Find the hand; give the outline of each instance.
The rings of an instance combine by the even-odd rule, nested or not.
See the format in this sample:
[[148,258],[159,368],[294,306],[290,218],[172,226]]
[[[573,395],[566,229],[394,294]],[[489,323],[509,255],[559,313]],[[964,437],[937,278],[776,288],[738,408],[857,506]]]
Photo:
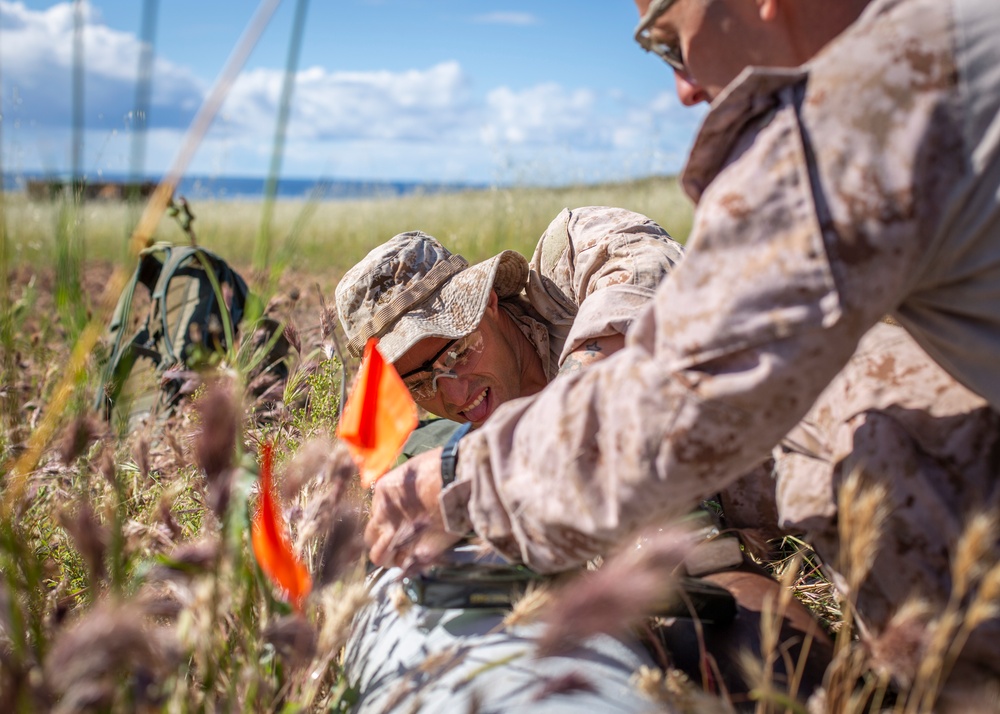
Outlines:
[[447,532],[444,527],[438,500],[441,489],[441,447],[418,455],[384,475],[375,484],[370,519],[365,531],[365,540],[370,549],[370,559],[379,566],[395,565],[406,568],[431,563],[450,546],[459,541],[462,537]]

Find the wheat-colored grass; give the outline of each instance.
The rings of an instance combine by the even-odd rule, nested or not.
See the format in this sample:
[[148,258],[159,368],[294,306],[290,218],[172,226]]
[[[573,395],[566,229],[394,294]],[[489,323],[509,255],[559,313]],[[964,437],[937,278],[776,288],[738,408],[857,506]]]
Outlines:
[[[474,262],[511,248],[529,256],[545,228],[561,209],[595,204],[623,207],[652,217],[680,241],[686,238],[690,228],[693,209],[674,179],[664,177],[617,184],[555,188],[512,187],[439,194],[338,201],[281,200],[273,206],[272,241],[276,263],[298,273],[338,276],[376,245],[405,230],[423,230]],[[259,229],[264,202],[242,201],[194,201],[189,204],[195,219],[191,225],[198,242],[242,268],[248,268]],[[29,201],[25,195],[8,194],[4,199],[13,265],[38,267],[51,265],[60,203]],[[122,202],[93,202],[84,204],[76,214],[86,260],[126,261],[129,229],[136,222],[137,208]],[[183,243],[189,240],[176,222],[165,216],[156,227],[154,239]]]

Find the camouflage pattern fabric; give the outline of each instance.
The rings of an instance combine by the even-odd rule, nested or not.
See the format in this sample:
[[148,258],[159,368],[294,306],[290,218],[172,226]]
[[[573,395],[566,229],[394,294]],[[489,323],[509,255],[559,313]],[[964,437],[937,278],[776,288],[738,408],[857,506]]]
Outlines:
[[[944,369],[982,398],[936,418],[935,396],[918,391],[887,362],[865,374],[858,395],[877,383],[881,396],[871,404],[909,404],[939,430],[958,436],[969,422],[995,440],[991,411],[1000,406],[1000,214],[1000,15],[996,0],[875,0],[858,21],[801,70],[748,69],[715,101],[693,149],[682,181],[698,206],[687,256],[629,331],[626,348],[586,370],[556,380],[537,397],[504,404],[483,428],[465,438],[459,450],[458,479],[440,498],[449,530],[464,532],[470,525],[502,552],[544,572],[564,569],[607,549],[637,527],[681,514],[765,459],[851,359],[862,337],[889,312]],[[896,469],[895,446],[919,455],[926,439],[938,444],[945,462],[962,439],[907,431],[905,419],[888,422],[860,408],[839,434],[885,432],[895,438],[837,446],[865,453],[870,468]],[[949,574],[936,565],[952,531],[945,527],[937,540],[886,554],[901,582],[924,582],[930,593],[950,591]],[[934,532],[938,515],[955,524],[963,518],[961,501],[939,503],[933,476],[917,476],[904,484],[932,520],[922,527]],[[995,504],[994,477],[975,470],[952,473],[956,490],[981,494],[984,506]],[[882,620],[877,599],[859,604],[863,614]]]
[[[941,612],[949,599],[955,546],[971,514],[997,509],[1000,486],[996,479],[1000,456],[1000,415],[981,397],[959,384],[928,357],[902,328],[879,324],[866,335],[849,363],[775,452],[776,493],[782,528],[803,533],[830,566],[841,589],[848,593],[847,578],[836,569],[842,545],[838,531],[838,494],[840,485],[853,473],[865,487],[882,487],[886,493],[881,505],[887,513],[870,572],[856,596],[863,609],[863,624],[878,633],[903,603],[919,597]],[[980,628],[966,650],[966,658],[986,661],[1000,673],[1000,620]]]
[[368,339],[374,336],[380,337],[379,347],[385,359],[393,363],[419,341],[431,337],[451,339],[467,336],[479,323],[486,307],[491,289],[502,299],[521,292],[527,278],[528,266],[524,257],[513,251],[506,251],[472,267],[463,257],[453,254],[434,238],[419,231],[399,234],[371,251],[364,259],[350,269],[338,283],[335,294],[338,315],[348,340],[348,349],[354,357],[360,356]]
[[520,294],[501,303],[538,351],[548,378],[554,378],[566,357],[594,338],[626,333],[633,320],[651,301],[660,282],[683,258],[683,250],[664,229],[646,216],[621,208],[591,206],[564,210],[550,223],[541,237],[530,262],[527,283]]

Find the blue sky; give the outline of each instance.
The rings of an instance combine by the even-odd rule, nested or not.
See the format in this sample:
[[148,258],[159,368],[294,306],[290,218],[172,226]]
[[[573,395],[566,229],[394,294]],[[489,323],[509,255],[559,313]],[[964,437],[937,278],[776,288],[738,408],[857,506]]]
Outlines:
[[[661,61],[640,51],[630,37],[638,16],[631,0],[548,0],[493,2],[486,0],[311,0],[308,12],[281,175],[290,177],[559,184],[678,172],[704,110],[682,108],[675,95],[672,74]],[[3,170],[65,172],[72,164],[71,137],[74,5],[46,0],[0,1],[0,99]],[[155,53],[145,170],[157,174],[171,165],[185,131],[258,6],[254,0],[158,0],[156,7]],[[84,119],[83,166],[88,175],[129,171],[143,0],[94,0],[84,5]],[[296,0],[286,0],[279,7],[189,167],[190,174],[262,176],[267,174]]]

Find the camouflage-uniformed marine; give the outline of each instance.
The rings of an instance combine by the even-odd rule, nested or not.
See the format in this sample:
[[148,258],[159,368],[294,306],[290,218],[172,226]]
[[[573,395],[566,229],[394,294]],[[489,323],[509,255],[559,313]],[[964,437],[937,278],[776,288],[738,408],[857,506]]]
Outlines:
[[379,335],[381,352],[393,363],[415,344],[428,337],[456,338],[474,330],[482,316],[489,290],[497,290],[501,306],[535,347],[547,378],[555,377],[565,356],[593,338],[625,333],[634,318],[651,299],[663,277],[682,259],[682,249],[658,224],[643,215],[619,208],[590,206],[563,210],[545,230],[530,262],[512,250],[471,267],[463,257],[452,254],[435,239],[420,232],[402,233],[375,249],[346,273],[336,289],[338,313],[354,356],[359,356],[369,335]]
[[[571,353],[597,338],[626,332],[632,320],[652,298],[661,280],[683,258],[682,248],[661,227],[645,216],[620,208],[589,206],[561,211],[542,234],[530,262],[511,250],[473,266],[449,251],[435,239],[420,232],[401,233],[373,250],[344,276],[337,288],[337,308],[353,354],[358,357],[369,334],[378,334],[382,353],[394,363],[415,343],[427,337],[460,337],[475,328],[482,316],[489,289],[497,291],[501,305],[536,351],[547,381],[555,377]],[[403,449],[403,459],[444,444],[458,424],[447,420],[434,420],[417,429]]]
[[[697,500],[718,490],[763,458],[803,416],[849,360],[865,332],[890,313],[944,369],[982,398],[966,393],[942,413],[923,402],[913,420],[951,431],[946,438],[907,429],[903,417],[885,429],[896,441],[867,440],[854,446],[870,451],[871,468],[905,437],[920,444],[936,442],[944,462],[964,463],[961,434],[967,411],[1000,408],[1000,42],[1000,5],[993,0],[874,0],[858,20],[801,69],[748,69],[715,99],[686,165],[682,183],[699,206],[685,261],[658,290],[652,306],[634,323],[625,348],[595,367],[553,383],[535,399],[506,404],[459,446],[458,480],[441,494],[442,509],[451,532],[473,528],[502,551],[543,570],[557,570],[601,552],[639,525],[685,511]],[[951,525],[931,539],[900,540],[901,551],[885,553],[900,582],[921,583],[935,605],[952,585],[942,557],[956,545]],[[938,516],[954,525],[962,520],[962,501],[938,500],[938,484],[917,477],[904,483],[932,522],[910,526],[935,530]],[[968,492],[985,508],[996,508],[996,467],[949,471],[946,480],[951,493]],[[879,382],[885,403],[907,404],[910,399],[936,400],[884,379],[876,360],[860,382]],[[999,638],[983,636],[985,628],[973,633],[967,651],[990,651],[979,663],[1000,672]],[[987,453],[997,434],[992,415],[972,420],[981,440],[972,454]],[[797,494],[779,470],[779,509],[791,509]],[[866,436],[883,427],[852,422],[849,410],[829,414]],[[865,611],[879,628],[886,617],[877,602]],[[849,444],[829,452],[838,459]],[[919,461],[919,448],[905,447]]]
[[[353,350],[358,351],[371,333],[379,336],[382,353],[397,365],[416,362],[404,353],[426,337],[457,338],[477,330],[489,289],[498,292],[498,305],[537,356],[548,383],[591,363],[592,356],[618,349],[620,344],[603,338],[623,335],[682,257],[682,250],[657,224],[643,216],[620,208],[588,207],[562,211],[545,230],[529,263],[510,250],[472,267],[425,233],[402,233],[376,249],[343,277],[337,288],[337,309]],[[762,600],[775,594],[778,583],[747,565],[736,538],[709,538],[717,533],[706,516],[688,520],[706,538],[688,553],[683,564],[688,575],[707,578],[706,583],[735,588],[734,595],[743,615],[737,624],[709,628],[708,640],[690,640],[686,624],[670,629],[673,645],[693,676],[700,676],[698,648],[708,646],[727,687],[743,692],[746,683],[737,674],[736,656],[746,649],[760,650],[760,632],[756,613]],[[782,616],[781,637],[789,652],[799,653],[802,641],[810,641],[800,691],[809,692],[818,685],[830,656],[830,645],[801,605],[793,604]],[[408,458],[444,443],[457,424],[441,418],[418,430],[403,449]],[[494,340],[472,368],[456,370],[462,381],[479,385],[475,374],[505,374],[496,364],[515,356],[499,348]],[[516,401],[519,395],[515,389],[507,393]],[[438,402],[424,403],[441,409]]]

